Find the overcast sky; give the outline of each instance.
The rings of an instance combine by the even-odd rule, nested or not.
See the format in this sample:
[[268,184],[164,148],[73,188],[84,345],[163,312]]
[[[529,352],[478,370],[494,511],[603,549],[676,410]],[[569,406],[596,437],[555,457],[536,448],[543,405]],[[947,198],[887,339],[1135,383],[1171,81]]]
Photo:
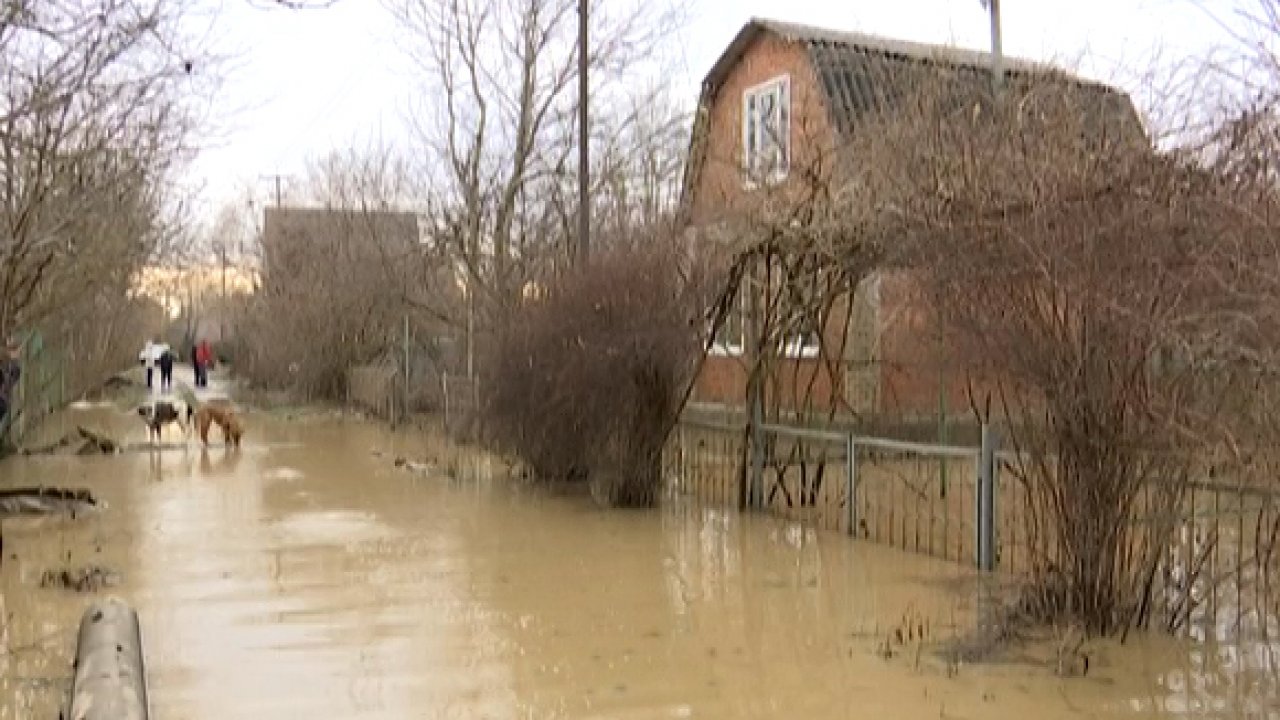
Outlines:
[[[395,143],[405,138],[405,109],[416,88],[413,69],[400,52],[396,24],[378,0],[340,0],[330,9],[295,12],[262,9],[262,0],[208,0],[210,11],[197,17],[193,27],[222,54],[228,56],[228,77],[210,114],[215,131],[206,138],[189,180],[200,189],[201,212],[211,214],[220,204],[254,195],[261,201],[271,196],[273,174],[302,178],[307,161],[337,148],[365,145],[379,138]],[[1062,63],[1089,77],[1114,82],[1140,97],[1142,74],[1151,67],[1202,54],[1231,41],[1214,17],[1229,19],[1238,0],[1003,0],[1004,43],[1007,54]],[[691,18],[674,50],[679,92],[693,104],[699,80],[749,17],[758,16],[914,40],[988,49],[990,40],[988,18],[978,0],[690,0]]]

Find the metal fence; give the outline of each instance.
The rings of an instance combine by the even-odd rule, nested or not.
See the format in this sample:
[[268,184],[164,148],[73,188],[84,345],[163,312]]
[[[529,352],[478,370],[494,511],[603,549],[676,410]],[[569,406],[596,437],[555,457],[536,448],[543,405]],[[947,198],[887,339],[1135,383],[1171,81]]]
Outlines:
[[473,423],[478,403],[478,384],[475,378],[470,378],[463,374],[451,374],[444,370],[440,375],[440,386],[441,408],[445,430],[449,432],[465,432]]
[[356,407],[395,424],[416,413],[441,413],[448,427],[467,426],[473,414],[477,395],[475,382],[467,377],[470,364],[460,347],[462,343],[456,335],[415,327],[406,316],[401,335],[376,353],[374,361],[348,368],[346,374],[346,398],[348,406]]
[[991,453],[975,448],[926,444],[860,436],[837,431],[764,424],[750,435],[747,426],[692,419],[680,422],[667,449],[667,475],[673,492],[695,497],[698,501],[756,509],[903,549],[991,568],[1001,553],[994,489],[997,478]]
[[664,472],[668,492],[691,497],[703,504],[727,506],[741,506],[742,502],[744,428],[710,421],[688,420],[678,423],[664,452]]
[[[665,460],[669,491],[709,504],[759,510],[901,549],[1013,574],[1029,571],[1034,549],[1026,529],[1028,494],[1008,468],[1014,455],[999,452],[994,436],[985,431],[981,447],[946,446],[868,437],[838,431],[766,424],[752,432],[744,423],[690,418],[680,421],[667,446]],[[1153,617],[1201,638],[1280,635],[1280,604],[1272,578],[1280,577],[1280,491],[1204,481],[1189,482],[1184,503],[1171,517],[1151,517],[1145,509],[1153,504],[1140,498],[1131,523],[1172,522],[1172,539],[1162,551],[1152,581]]]
[[[1190,483],[1185,503],[1174,528],[1173,541],[1166,549],[1155,579],[1159,615],[1201,639],[1223,640],[1240,634],[1274,639],[1280,631],[1280,605],[1273,579],[1280,571],[1280,492],[1270,489],[1200,481]],[[1151,518],[1137,518],[1140,523]]]
[[394,424],[398,422],[405,414],[405,400],[400,372],[395,366],[383,364],[355,367],[347,371],[347,403]]

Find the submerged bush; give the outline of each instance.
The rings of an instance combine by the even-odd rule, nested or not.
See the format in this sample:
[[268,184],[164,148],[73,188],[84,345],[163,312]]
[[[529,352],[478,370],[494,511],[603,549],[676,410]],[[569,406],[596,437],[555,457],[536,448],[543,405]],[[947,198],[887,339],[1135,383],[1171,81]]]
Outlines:
[[487,440],[498,449],[520,457],[538,480],[588,482],[598,501],[614,506],[645,506],[653,504],[660,479],[660,459],[665,439],[678,416],[700,355],[700,310],[694,285],[681,271],[676,253],[652,249],[643,251],[620,250],[595,258],[587,269],[566,274],[548,286],[528,292],[522,303],[510,312],[483,350],[482,416]]

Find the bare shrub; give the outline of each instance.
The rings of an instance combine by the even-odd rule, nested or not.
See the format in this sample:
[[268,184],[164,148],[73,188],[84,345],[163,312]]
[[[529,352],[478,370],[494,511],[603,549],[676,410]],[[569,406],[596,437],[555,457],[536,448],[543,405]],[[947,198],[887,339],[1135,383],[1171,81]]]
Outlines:
[[1122,96],[1064,78],[1013,84],[998,102],[928,86],[876,130],[863,152],[892,153],[893,163],[865,163],[861,187],[867,206],[881,208],[871,232],[908,241],[910,263],[937,302],[951,345],[967,368],[973,385],[990,391],[973,402],[979,415],[1004,421],[1013,458],[1008,467],[1026,494],[1022,512],[1032,584],[1027,606],[1041,619],[1077,618],[1095,632],[1112,633],[1152,620],[1155,573],[1176,528],[1189,479],[1232,442],[1232,401],[1253,377],[1247,368],[1218,354],[1246,339],[1240,295],[1224,292],[1222,278],[1238,276],[1232,251],[1265,239],[1271,202],[1228,178],[1150,149]]
[[190,148],[188,141],[198,121],[192,95],[208,88],[211,66],[202,52],[193,54],[182,29],[184,8],[177,3],[128,0],[60,0],[56,2],[9,2],[0,7],[0,246],[0,336],[26,337],[21,399],[2,431],[7,434],[10,420],[20,432],[34,426],[42,414],[102,383],[110,374],[135,363],[137,348],[156,308],[134,295],[138,272],[171,249],[180,203],[173,180]]
[[619,249],[598,257],[589,268],[571,272],[530,294],[517,306],[482,350],[482,417],[488,442],[523,459],[537,480],[589,482],[598,501],[615,506],[649,506],[655,501],[659,486],[661,449],[679,414],[700,355],[702,332],[695,282],[682,275],[675,253],[652,248],[638,251]]

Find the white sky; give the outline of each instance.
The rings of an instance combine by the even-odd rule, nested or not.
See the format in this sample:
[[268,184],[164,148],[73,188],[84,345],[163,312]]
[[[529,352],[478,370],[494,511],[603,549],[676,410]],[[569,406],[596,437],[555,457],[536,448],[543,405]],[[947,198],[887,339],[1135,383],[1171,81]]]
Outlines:
[[[308,161],[340,148],[365,145],[380,138],[395,143],[405,137],[405,111],[416,87],[413,69],[399,49],[396,25],[378,0],[340,0],[331,9],[294,12],[261,9],[264,0],[204,0],[210,11],[200,16],[197,31],[222,54],[230,55],[230,73],[210,114],[215,126],[192,170],[190,182],[201,190],[199,212],[209,218],[223,202],[243,201],[250,192],[261,202],[270,197],[273,182],[265,177],[277,173],[301,179]],[[1205,53],[1230,41],[1228,35],[1211,17],[1231,19],[1234,5],[1250,0],[1003,0],[1004,47],[1007,54],[1058,62],[1090,77],[1116,83],[1141,99],[1141,75],[1150,68]],[[980,49],[989,48],[988,17],[978,0],[689,0],[691,17],[683,38],[673,43],[678,77],[673,85],[692,106],[700,80],[740,27],[753,15],[926,42],[950,43]]]

